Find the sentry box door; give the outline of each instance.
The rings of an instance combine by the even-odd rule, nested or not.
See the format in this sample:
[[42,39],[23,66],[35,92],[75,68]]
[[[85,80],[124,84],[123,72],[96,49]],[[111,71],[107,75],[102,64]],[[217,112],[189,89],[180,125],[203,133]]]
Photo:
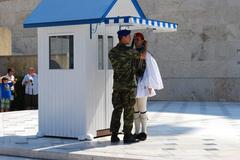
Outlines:
[[113,73],[112,66],[108,57],[109,51],[118,43],[117,34],[117,30],[119,30],[115,27],[107,27],[104,31],[106,32],[98,32],[97,36],[98,38],[98,69],[100,81],[102,82],[101,85],[102,85],[105,92],[104,94],[104,98],[101,103],[102,103],[102,112],[105,113],[104,118],[105,124],[105,128],[99,129],[97,132],[97,136],[101,136],[110,134],[109,128],[111,119],[112,109],[113,111],[112,102],[112,95],[113,77]]

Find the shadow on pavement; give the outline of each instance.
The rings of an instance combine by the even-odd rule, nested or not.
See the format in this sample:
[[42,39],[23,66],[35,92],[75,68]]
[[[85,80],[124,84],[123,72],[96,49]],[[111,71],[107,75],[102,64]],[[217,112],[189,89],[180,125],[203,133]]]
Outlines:
[[149,136],[176,136],[186,134],[196,130],[195,128],[186,127],[182,127],[171,125],[150,125],[149,124],[148,129]]
[[176,113],[193,114],[208,115],[219,116],[223,116],[230,119],[240,119],[240,103],[234,102],[177,102],[159,101],[149,101],[148,104],[148,111],[151,112]]

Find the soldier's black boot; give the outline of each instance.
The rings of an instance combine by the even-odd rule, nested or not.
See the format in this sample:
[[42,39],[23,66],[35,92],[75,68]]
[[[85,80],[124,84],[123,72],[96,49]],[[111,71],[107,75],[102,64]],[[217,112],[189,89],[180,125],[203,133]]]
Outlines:
[[123,141],[124,144],[129,144],[139,142],[139,140],[135,138],[132,134],[124,134]]
[[112,133],[111,139],[111,143],[118,143],[120,140],[118,136],[118,133]]
[[147,138],[147,134],[143,132],[139,134],[138,135],[138,139],[142,141],[146,140]]
[[137,133],[133,134],[134,138],[139,140],[140,139],[139,136],[141,134],[135,134]]

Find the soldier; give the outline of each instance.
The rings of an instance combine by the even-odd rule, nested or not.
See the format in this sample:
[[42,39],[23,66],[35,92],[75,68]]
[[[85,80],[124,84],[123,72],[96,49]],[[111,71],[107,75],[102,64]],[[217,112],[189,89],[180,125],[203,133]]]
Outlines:
[[111,140],[112,143],[116,143],[120,141],[118,137],[118,131],[119,133],[121,115],[124,109],[124,124],[123,129],[124,135],[123,142],[127,144],[132,143],[139,142],[134,137],[131,132],[133,125],[134,111],[133,107],[135,103],[136,89],[136,78],[135,80],[136,68],[134,62],[138,61],[145,58],[145,54],[140,54],[135,50],[127,46],[131,41],[131,37],[130,35],[131,31],[127,30],[120,30],[118,32],[119,44],[115,47],[109,52],[109,58],[112,64],[114,72],[114,77],[113,75],[114,81],[113,86],[112,101],[114,109],[112,115],[110,129],[112,133]]

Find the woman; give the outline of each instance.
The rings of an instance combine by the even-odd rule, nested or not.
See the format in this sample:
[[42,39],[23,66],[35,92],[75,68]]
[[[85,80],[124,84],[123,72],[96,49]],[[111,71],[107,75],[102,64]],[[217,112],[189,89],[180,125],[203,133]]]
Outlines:
[[15,90],[14,85],[16,84],[17,80],[14,76],[15,70],[12,68],[8,68],[7,73],[4,77],[8,78],[9,81],[7,82],[12,82],[13,84],[11,88],[11,105],[10,105],[12,108],[12,101],[14,100]]
[[[137,32],[134,37],[134,41],[135,49],[139,51],[139,53],[143,53],[145,50],[146,54],[146,59],[144,60],[140,60],[137,64],[137,80],[138,84],[137,89],[136,102],[134,106],[134,115],[135,133],[134,135],[136,139],[142,140],[146,140],[147,136],[147,106],[146,108],[147,102],[147,97],[151,97],[156,95],[154,88],[159,90],[164,88],[163,87],[161,76],[159,71],[158,66],[155,60],[152,56],[147,50],[147,43],[144,38],[144,36],[141,32]],[[140,130],[141,127],[141,132]]]

